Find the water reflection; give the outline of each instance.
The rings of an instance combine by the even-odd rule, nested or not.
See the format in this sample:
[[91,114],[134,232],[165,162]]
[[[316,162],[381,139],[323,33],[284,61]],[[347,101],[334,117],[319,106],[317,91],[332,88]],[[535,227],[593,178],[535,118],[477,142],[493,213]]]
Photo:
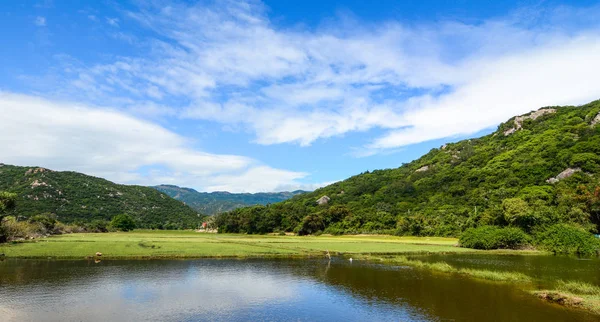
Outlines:
[[460,321],[492,321],[549,320],[556,321],[593,321],[590,315],[546,304],[509,286],[478,282],[464,278],[433,274],[412,269],[338,260],[322,260],[245,260],[145,261],[54,261],[8,260],[0,263],[0,315],[3,321],[63,321],[67,320],[108,321],[156,320],[161,321],[194,321],[199,320],[222,321],[290,320],[309,321],[323,320],[332,321],[439,321],[448,319]]

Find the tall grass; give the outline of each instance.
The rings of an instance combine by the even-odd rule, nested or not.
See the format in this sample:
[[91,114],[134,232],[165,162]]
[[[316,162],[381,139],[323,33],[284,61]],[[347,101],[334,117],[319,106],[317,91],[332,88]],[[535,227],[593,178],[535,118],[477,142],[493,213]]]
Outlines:
[[495,271],[479,269],[460,269],[452,266],[445,262],[440,262],[430,263],[414,259],[410,259],[405,256],[400,256],[386,257],[388,258],[368,256],[367,259],[375,260],[378,259],[381,261],[409,266],[422,269],[426,269],[439,272],[459,274],[481,279],[506,282],[527,282],[532,281],[530,277],[524,274],[516,272]]

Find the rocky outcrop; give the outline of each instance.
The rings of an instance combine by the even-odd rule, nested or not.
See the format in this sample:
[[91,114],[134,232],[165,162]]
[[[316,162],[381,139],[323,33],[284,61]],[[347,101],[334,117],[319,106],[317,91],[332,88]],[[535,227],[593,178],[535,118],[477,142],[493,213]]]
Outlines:
[[599,123],[600,123],[600,113],[598,113],[598,115],[592,120],[591,125],[592,127]]
[[547,183],[551,183],[552,184],[556,183],[563,179],[567,178],[571,176],[575,173],[581,171],[581,169],[579,168],[567,168],[555,177],[549,178],[551,179],[546,180]]
[[331,200],[328,196],[324,195],[326,196],[323,196],[316,201],[318,205],[324,205],[329,204],[327,203]]
[[29,175],[33,174],[42,173],[48,171],[52,171],[45,168],[41,168],[41,167],[39,168],[31,168],[25,172],[25,175]]
[[48,184],[42,181],[36,180],[30,185],[32,187],[30,188],[35,188],[41,186],[48,186]]
[[414,171],[417,172],[424,172],[429,170],[429,166],[427,165],[426,165]]
[[514,123],[514,127],[504,131],[504,136],[507,136],[512,134],[521,129],[522,129],[522,125],[525,120],[529,119],[534,120],[538,118],[543,115],[556,113],[556,109],[541,109],[536,111],[535,111],[527,115],[519,116],[515,117]]

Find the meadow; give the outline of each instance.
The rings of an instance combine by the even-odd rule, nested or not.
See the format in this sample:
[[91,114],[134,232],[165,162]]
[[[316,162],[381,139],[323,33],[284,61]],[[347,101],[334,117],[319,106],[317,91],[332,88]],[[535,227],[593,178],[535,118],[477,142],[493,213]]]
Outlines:
[[137,230],[130,232],[102,233],[81,233],[61,235],[27,241],[0,245],[0,253],[4,253],[7,257],[18,258],[83,258],[93,256],[98,252],[102,253],[102,258],[110,259],[129,258],[190,258],[219,257],[293,257],[324,256],[328,251],[332,256],[344,254],[395,254],[472,252],[476,250],[456,247],[457,239],[452,238],[424,237],[366,236],[284,236],[262,235],[220,234],[199,233],[192,231]]

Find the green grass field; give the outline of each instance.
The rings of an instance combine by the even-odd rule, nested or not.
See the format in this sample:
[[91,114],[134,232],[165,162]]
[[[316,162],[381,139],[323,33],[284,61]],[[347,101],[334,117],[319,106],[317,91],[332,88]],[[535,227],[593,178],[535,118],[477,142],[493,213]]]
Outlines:
[[473,252],[474,250],[456,247],[457,240],[453,238],[375,236],[323,236],[313,237],[253,235],[206,234],[189,231],[148,231],[140,230],[135,232],[104,233],[94,234],[90,233],[62,235],[24,242],[0,245],[0,253],[5,253],[7,257],[20,258],[81,258],[94,255],[97,251],[103,253],[103,258],[176,258],[227,257],[267,257],[274,256],[288,257],[323,256],[327,250],[333,255],[338,253],[351,254],[388,254]]

